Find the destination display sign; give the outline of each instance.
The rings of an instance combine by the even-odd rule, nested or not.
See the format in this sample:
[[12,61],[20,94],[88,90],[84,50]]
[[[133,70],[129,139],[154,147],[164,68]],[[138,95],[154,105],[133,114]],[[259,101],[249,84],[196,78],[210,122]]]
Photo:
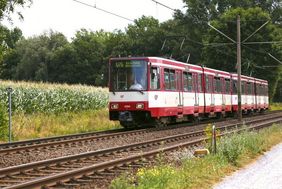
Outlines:
[[114,64],[116,68],[132,68],[143,67],[144,65],[144,61],[136,60],[130,60],[132,61],[127,61],[115,62],[115,64]]

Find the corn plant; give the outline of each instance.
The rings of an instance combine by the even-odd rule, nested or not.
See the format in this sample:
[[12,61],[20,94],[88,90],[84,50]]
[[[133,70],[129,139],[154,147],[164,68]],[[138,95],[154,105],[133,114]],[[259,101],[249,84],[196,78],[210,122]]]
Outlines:
[[55,113],[59,113],[69,111],[74,112],[86,110],[94,110],[106,107],[108,103],[108,90],[104,88],[87,86],[79,85],[53,84],[35,83],[21,82],[1,81],[0,79],[0,103],[4,104],[8,104],[8,96],[6,88],[11,87],[13,88],[12,97],[12,108],[14,112],[34,113],[36,112]]

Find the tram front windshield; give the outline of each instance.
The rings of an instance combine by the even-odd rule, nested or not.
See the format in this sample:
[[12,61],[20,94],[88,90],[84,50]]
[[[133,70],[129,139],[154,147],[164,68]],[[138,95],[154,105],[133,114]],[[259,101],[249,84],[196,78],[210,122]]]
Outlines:
[[120,61],[115,61],[111,63],[110,88],[111,91],[136,91],[147,90],[147,62],[143,60],[118,60]]

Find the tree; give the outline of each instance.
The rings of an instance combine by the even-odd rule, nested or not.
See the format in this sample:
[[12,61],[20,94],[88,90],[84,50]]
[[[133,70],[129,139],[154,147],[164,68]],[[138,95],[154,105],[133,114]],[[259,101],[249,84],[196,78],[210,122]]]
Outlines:
[[[242,45],[242,75],[249,75],[263,79],[269,80],[270,90],[270,100],[275,94],[280,71],[277,67],[273,69],[266,68],[265,66],[279,65],[267,54],[270,53],[278,58],[282,58],[281,47],[269,44]],[[247,9],[239,8],[231,9],[227,11],[216,20],[212,21],[212,25],[224,33],[228,34],[229,37],[236,40],[236,19],[237,15],[241,15],[241,39],[244,40],[265,22],[265,21],[270,20],[270,15],[260,8],[251,8]],[[236,44],[222,45],[218,43],[230,43],[230,41],[212,29],[211,28],[205,37],[205,43],[219,44],[221,46],[206,46],[204,49],[203,60],[204,64],[210,67],[236,73]],[[272,23],[270,23],[264,27],[257,33],[248,40],[249,41],[282,41],[281,33],[281,29]]]
[[[0,20],[2,20],[5,16],[9,19],[11,20],[10,16],[9,16],[10,14],[15,12],[17,6],[22,6],[20,7],[26,6],[24,5],[30,6],[32,2],[32,0],[0,0]],[[18,16],[23,19],[23,17],[20,12],[17,12]],[[29,5],[26,4],[30,3],[29,4]]]
[[[13,52],[13,48],[15,48],[17,41],[23,38],[22,33],[20,29],[16,28],[9,30],[9,29],[5,27],[0,25],[0,77],[6,79],[11,79],[12,70],[14,69],[17,63],[17,59],[15,62],[15,57]],[[10,57],[9,64],[7,64],[7,57]]]
[[[20,29],[17,28],[10,30],[4,26],[0,23],[0,76],[4,74],[3,73],[4,69],[9,72],[7,69],[12,69],[12,65],[11,67],[4,67],[8,65],[4,65],[3,61],[5,55],[6,57],[6,54],[10,54],[11,48],[14,48],[17,41],[22,37],[22,33]],[[23,7],[29,3],[28,7],[30,4],[31,6],[32,0],[0,0],[0,22],[5,16],[8,20],[12,21],[10,15],[10,14],[15,12],[16,11],[16,7],[20,6]],[[20,12],[17,12],[18,16],[22,19],[23,19],[23,17]],[[4,78],[6,77],[5,75]]]
[[184,0],[187,6],[187,11],[185,15],[187,17],[191,18],[193,23],[201,23],[216,19],[217,19],[223,14],[231,9],[240,8],[246,9],[256,7],[260,7],[261,9],[269,14],[273,21],[277,21],[278,23],[279,19],[281,24],[282,10],[281,0],[204,0],[200,1],[192,0]]
[[3,78],[8,79],[24,80],[41,81],[48,81],[48,77],[49,71],[48,65],[50,64],[50,58],[53,52],[58,48],[68,43],[67,39],[63,34],[50,31],[50,32],[41,35],[37,37],[33,37],[28,39],[23,39],[16,43],[15,48],[8,53],[5,57],[3,65],[4,70],[1,74]]
[[101,84],[100,80],[103,76],[101,72],[101,68],[106,64],[107,64],[107,60],[104,59],[105,55],[105,51],[106,47],[105,46],[106,42],[109,38],[110,34],[109,32],[104,32],[103,30],[96,32],[90,32],[84,29],[76,33],[76,37],[73,41],[72,44],[77,53],[78,57],[77,56],[78,61],[75,66],[79,71],[73,76],[75,81],[81,83],[96,85]]
[[67,44],[63,46],[58,48],[57,48],[51,56],[50,60],[49,69],[49,80],[50,82],[69,83],[78,83],[73,76],[75,72],[79,72],[81,70],[77,70],[75,65],[76,65],[78,61],[78,57],[77,53],[72,44]]
[[152,17],[148,17],[142,16],[139,20],[135,20],[134,24],[130,24],[127,29],[126,32],[130,41],[131,47],[130,51],[132,56],[155,56],[161,54],[160,50],[163,42],[165,38],[165,34],[161,27],[161,26],[158,21]]

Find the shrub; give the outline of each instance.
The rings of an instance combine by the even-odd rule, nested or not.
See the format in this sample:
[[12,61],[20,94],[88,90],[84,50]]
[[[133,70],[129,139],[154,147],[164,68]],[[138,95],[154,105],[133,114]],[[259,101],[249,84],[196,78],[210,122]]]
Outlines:
[[177,177],[176,172],[174,168],[170,166],[166,165],[167,166],[162,166],[150,168],[151,169],[142,168],[138,170],[137,175],[138,188],[164,188],[170,183],[171,179]]
[[228,162],[234,165],[237,165],[237,161],[242,153],[243,151],[242,140],[242,136],[240,135],[235,134],[230,137],[225,137],[222,139],[221,139],[220,143],[217,148],[218,148],[218,153],[226,158]]
[[252,132],[248,132],[250,133],[244,133],[242,139],[242,145],[244,145],[245,151],[247,151],[251,153],[253,155],[258,154],[262,152],[264,147],[264,141],[262,136],[258,135],[259,134]]
[[134,188],[133,179],[135,179],[131,176],[126,174],[122,174],[122,175],[112,181],[110,187],[108,188],[113,189],[132,189]]
[[6,140],[8,135],[8,116],[7,111],[5,107],[1,102],[0,104],[0,140]]

